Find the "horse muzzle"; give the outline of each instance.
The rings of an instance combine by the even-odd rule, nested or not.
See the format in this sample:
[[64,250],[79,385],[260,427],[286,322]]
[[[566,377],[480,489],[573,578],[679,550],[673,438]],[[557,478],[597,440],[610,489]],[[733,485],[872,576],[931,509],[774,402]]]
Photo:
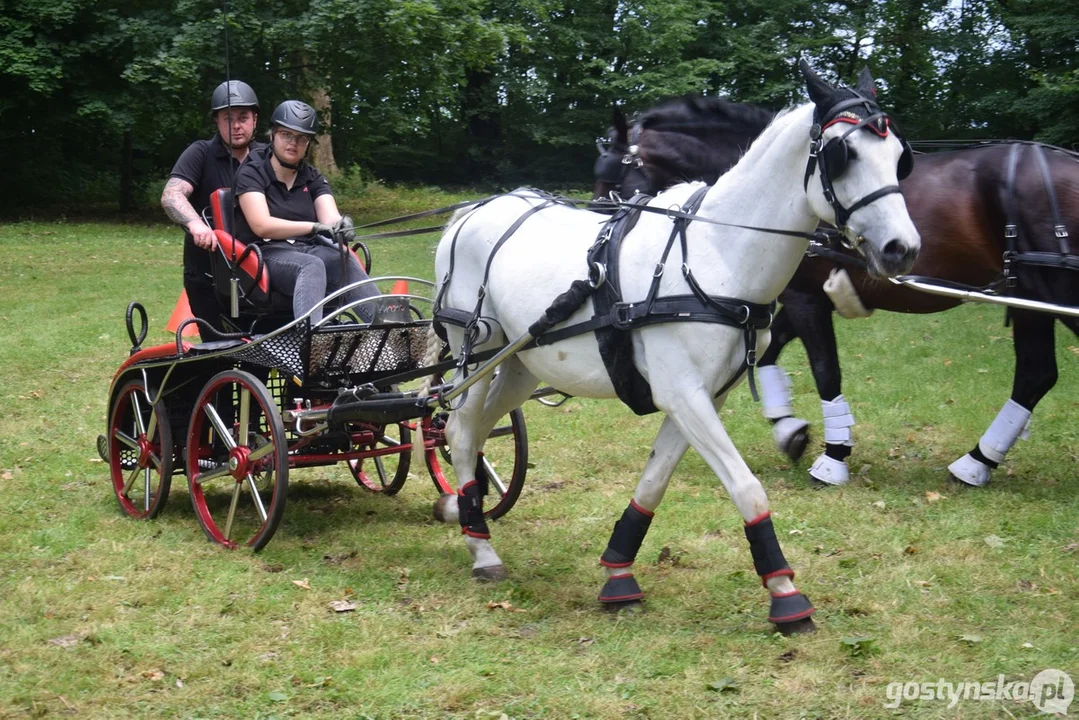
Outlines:
[[920,247],[920,243],[914,243],[898,238],[891,239],[879,245],[868,240],[864,236],[858,235],[850,245],[859,251],[866,258],[870,274],[879,278],[892,277],[908,273],[916,261]]

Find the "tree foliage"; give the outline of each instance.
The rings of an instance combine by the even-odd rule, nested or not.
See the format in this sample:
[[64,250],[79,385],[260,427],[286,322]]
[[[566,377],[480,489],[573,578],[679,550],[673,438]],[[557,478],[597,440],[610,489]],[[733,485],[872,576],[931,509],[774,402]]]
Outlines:
[[1026,137],[1073,147],[1079,142],[1079,5],[1069,0],[599,0],[139,0],[6,0],[0,6],[0,141],[15,157],[17,173],[6,173],[0,189],[13,205],[62,202],[72,206],[131,197],[131,188],[161,178],[188,141],[212,133],[207,105],[210,90],[227,75],[249,81],[261,96],[264,123],[274,104],[290,96],[330,103],[336,162],[391,181],[463,185],[585,184],[593,158],[592,139],[605,131],[613,106],[633,113],[670,96],[700,92],[782,108],[803,96],[794,61],[804,55],[830,78],[850,80],[867,63],[879,79],[882,101],[900,118],[910,138]]

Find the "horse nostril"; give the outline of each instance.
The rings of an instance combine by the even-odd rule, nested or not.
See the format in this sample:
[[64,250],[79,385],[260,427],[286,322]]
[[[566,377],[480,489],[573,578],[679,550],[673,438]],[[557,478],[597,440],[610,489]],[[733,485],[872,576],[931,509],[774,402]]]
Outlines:
[[898,239],[892,239],[885,244],[881,251],[882,259],[888,264],[895,268],[909,269],[916,258],[917,252],[915,248],[910,246]]
[[893,239],[885,244],[882,251],[883,256],[890,260],[900,261],[904,260],[912,254],[913,249],[897,239]]

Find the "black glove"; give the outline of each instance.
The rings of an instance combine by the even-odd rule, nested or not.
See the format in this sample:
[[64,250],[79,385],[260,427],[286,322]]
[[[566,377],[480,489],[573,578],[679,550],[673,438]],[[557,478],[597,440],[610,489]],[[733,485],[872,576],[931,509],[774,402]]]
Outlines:
[[333,238],[337,241],[345,244],[349,244],[354,241],[356,236],[353,220],[348,215],[343,215],[332,227]]
[[328,237],[332,237],[334,231],[330,226],[316,221],[312,226],[312,235],[322,235]]

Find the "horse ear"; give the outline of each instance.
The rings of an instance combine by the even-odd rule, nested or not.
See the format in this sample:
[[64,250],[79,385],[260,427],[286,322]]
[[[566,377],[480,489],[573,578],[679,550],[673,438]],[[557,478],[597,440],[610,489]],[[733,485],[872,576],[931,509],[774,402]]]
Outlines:
[[856,88],[859,93],[868,97],[875,98],[877,93],[874,79],[867,65],[862,70],[859,75]]
[[624,143],[628,142],[628,126],[626,118],[624,114],[618,107],[614,107],[612,111],[612,124],[615,129],[617,138],[620,142]]
[[799,67],[803,76],[806,80],[808,93],[811,100],[820,107],[829,103],[834,92],[833,88],[818,75],[804,58],[799,60]]

